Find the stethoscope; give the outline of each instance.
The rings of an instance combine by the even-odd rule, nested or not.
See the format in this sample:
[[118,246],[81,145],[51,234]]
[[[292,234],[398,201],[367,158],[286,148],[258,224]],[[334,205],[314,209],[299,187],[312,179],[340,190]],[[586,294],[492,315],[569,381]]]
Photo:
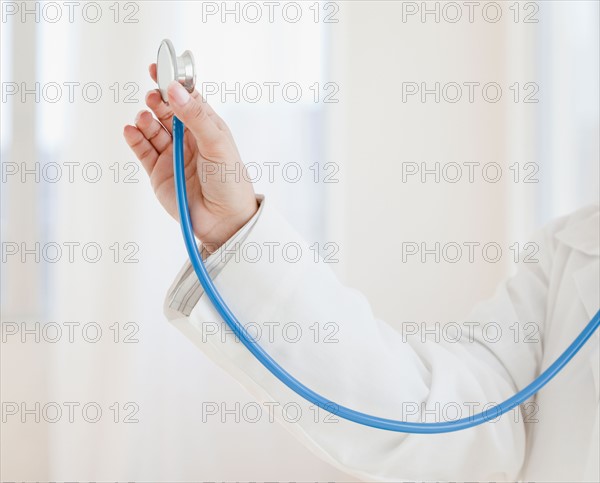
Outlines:
[[[313,391],[299,381],[278,364],[257,342],[246,330],[227,305],[216,288],[206,269],[196,243],[188,206],[185,180],[183,148],[184,124],[174,115],[173,120],[174,165],[175,187],[182,232],[189,258],[202,287],[216,310],[228,326],[244,345],[271,373],[292,390],[311,403],[339,417],[364,425],[385,430],[409,433],[429,434],[451,432],[470,428],[495,419],[526,401],[544,387],[569,362],[588,340],[600,325],[600,310],[578,336],[558,358],[530,384],[505,401],[480,413],[454,421],[429,423],[407,422],[383,418],[356,411],[333,402]],[[190,93],[195,89],[195,68],[192,54],[188,50],[178,57],[170,40],[163,40],[158,51],[157,66],[157,82],[163,101],[168,102],[167,89],[170,82],[177,79]]]

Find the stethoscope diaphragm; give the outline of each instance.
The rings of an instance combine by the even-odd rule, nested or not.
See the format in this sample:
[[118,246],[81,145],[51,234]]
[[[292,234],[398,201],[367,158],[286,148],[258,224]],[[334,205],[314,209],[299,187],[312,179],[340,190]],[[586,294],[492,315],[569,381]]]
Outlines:
[[184,51],[181,56],[177,56],[173,45],[170,40],[166,39],[161,42],[158,52],[157,59],[157,84],[163,101],[168,102],[168,97],[167,90],[170,83],[175,80],[179,82],[191,93],[194,89],[196,80],[194,59],[192,53],[188,50]]

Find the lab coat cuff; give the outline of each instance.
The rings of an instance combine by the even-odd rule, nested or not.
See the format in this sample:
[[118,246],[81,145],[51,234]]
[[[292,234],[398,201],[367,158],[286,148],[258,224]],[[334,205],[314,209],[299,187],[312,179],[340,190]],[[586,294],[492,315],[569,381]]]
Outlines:
[[[189,260],[187,260],[175,278],[167,293],[163,309],[165,316],[170,320],[183,316],[188,316],[202,296],[204,291]],[[259,204],[259,208],[253,217],[218,249],[204,260],[208,272],[213,279],[218,275],[235,253],[237,249],[247,237],[260,216],[264,202],[264,195],[256,195]],[[201,252],[205,249],[200,242],[199,247]]]

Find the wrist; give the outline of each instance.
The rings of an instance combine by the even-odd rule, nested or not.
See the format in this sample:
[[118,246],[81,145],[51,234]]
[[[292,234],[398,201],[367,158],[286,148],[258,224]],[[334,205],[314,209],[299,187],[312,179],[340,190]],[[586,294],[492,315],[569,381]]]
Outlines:
[[229,240],[251,220],[257,212],[259,208],[259,201],[254,197],[254,202],[248,206],[246,210],[235,215],[224,219],[219,225],[218,229],[211,233],[200,238],[204,249],[202,253],[203,259],[216,251]]

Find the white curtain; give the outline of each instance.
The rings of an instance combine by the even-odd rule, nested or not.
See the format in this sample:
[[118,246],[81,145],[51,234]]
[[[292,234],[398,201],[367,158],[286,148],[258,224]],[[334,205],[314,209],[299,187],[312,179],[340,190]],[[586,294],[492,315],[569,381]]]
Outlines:
[[[236,22],[232,16],[223,24],[218,17],[201,22],[202,2],[134,2],[100,5],[101,19],[95,23],[82,20],[76,7],[74,22],[66,21],[67,4],[60,4],[64,18],[55,23],[53,6],[30,2],[22,7],[39,12],[39,23],[31,17],[10,16],[2,44],[12,58],[30,55],[31,62],[17,72],[3,69],[3,81],[40,85],[41,101],[3,103],[3,143],[10,163],[26,158],[43,173],[41,183],[10,180],[5,195],[12,209],[4,211],[3,223],[13,228],[9,240],[20,240],[27,231],[31,240],[64,245],[96,243],[104,252],[98,263],[87,263],[76,250],[76,262],[9,264],[13,269],[3,302],[3,322],[12,322],[75,324],[75,342],[24,344],[12,339],[5,352],[14,362],[24,362],[4,387],[9,398],[34,402],[100,406],[104,415],[97,423],[87,423],[76,409],[74,422],[7,424],[11,444],[3,446],[3,478],[173,481],[196,480],[287,479],[292,466],[295,479],[337,479],[341,475],[308,452],[279,427],[262,417],[260,423],[202,420],[201,405],[210,401],[229,408],[253,402],[244,391],[166,324],[161,307],[167,289],[185,259],[177,225],[163,213],[142,170],[135,172],[130,163],[137,163],[122,138],[122,130],[144,106],[144,93],[153,87],[146,70],[163,38],[171,38],[178,49],[194,51],[201,88],[236,89],[235,84],[296,83],[304,90],[299,102],[286,102],[279,88],[272,103],[265,92],[260,103],[249,103],[250,92],[238,102],[233,95],[208,99],[230,124],[245,159],[258,163],[299,163],[307,173],[310,165],[324,162],[319,135],[324,103],[314,103],[311,85],[325,81],[324,24],[309,21],[310,10],[303,8],[305,20],[296,24]],[[275,184],[261,179],[256,190],[267,194],[295,219],[307,238],[320,238],[324,224],[321,185],[309,182],[281,183],[280,173]],[[85,342],[79,329],[99,325],[103,335],[97,343]],[[66,86],[71,82],[88,85],[87,100],[76,86],[74,103],[65,100]],[[47,182],[55,174],[42,168],[54,162],[64,171],[60,181]],[[64,90],[60,102],[47,102],[56,95],[49,85],[56,83]],[[18,390],[29,374],[33,383],[28,392]],[[75,183],[67,180],[68,163],[74,163]],[[14,284],[18,277],[24,278],[18,300]],[[29,130],[13,129],[17,115]],[[96,164],[102,169],[100,179],[94,183]],[[139,342],[127,344],[122,339],[129,334]],[[96,85],[103,90],[97,102],[88,100],[97,95]],[[299,207],[293,199],[311,200]],[[36,455],[23,458],[27,447]],[[113,422],[118,406],[120,422]],[[135,263],[122,262],[128,254]],[[126,416],[139,422],[123,423]],[[3,54],[3,66],[12,64]],[[115,327],[121,329],[115,344]]]

